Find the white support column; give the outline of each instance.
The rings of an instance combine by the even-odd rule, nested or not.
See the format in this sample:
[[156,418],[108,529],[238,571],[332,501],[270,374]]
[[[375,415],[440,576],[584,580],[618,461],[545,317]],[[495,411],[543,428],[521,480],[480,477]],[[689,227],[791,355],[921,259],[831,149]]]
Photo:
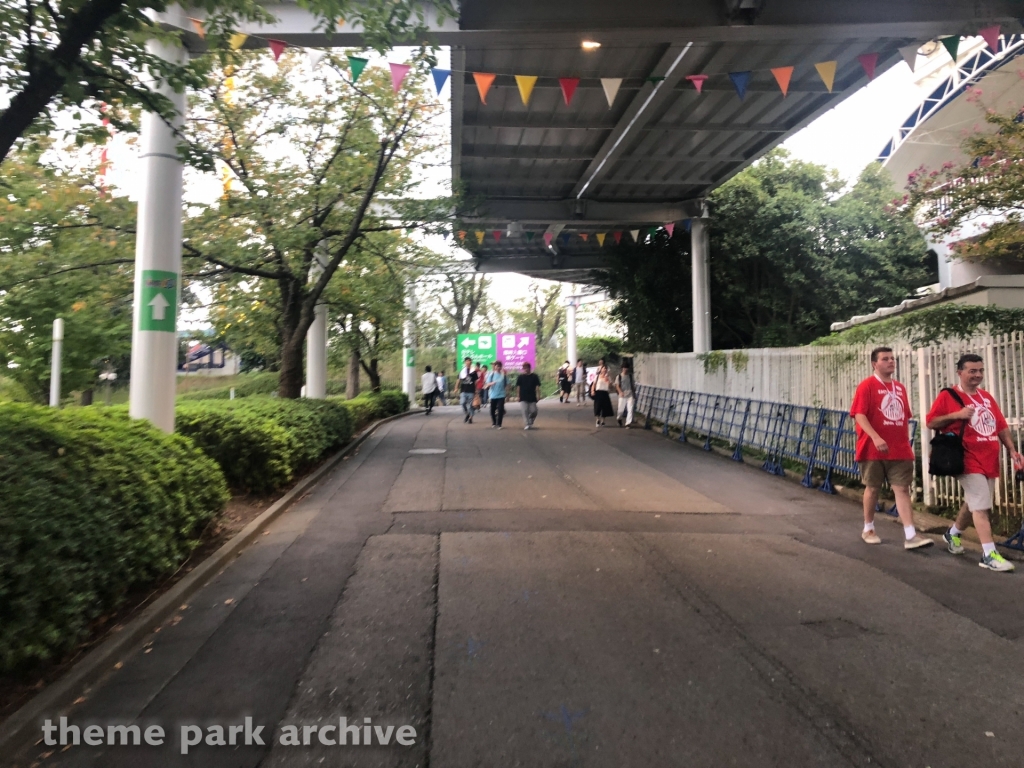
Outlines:
[[692,282],[693,352],[706,353],[711,351],[710,285],[709,264],[710,249],[707,223],[705,219],[695,218],[691,220]]
[[51,374],[49,403],[50,407],[59,407],[61,395],[62,350],[64,337],[64,320],[56,317],[53,324],[52,337]]
[[417,303],[414,284],[410,283],[407,288],[406,304],[408,315],[404,324],[403,373],[402,388],[409,398],[410,404],[415,403],[416,393],[415,329],[415,315],[417,308]]
[[[314,311],[314,320],[306,334],[306,376],[305,397],[313,399],[326,399],[327,367],[327,306],[321,302],[316,305]],[[318,280],[324,269],[318,259],[310,268],[309,282],[314,283]]]
[[[171,128],[156,114],[145,113],[142,120],[142,151],[140,157],[142,187],[137,212],[137,224],[132,352],[129,413],[132,418],[147,419],[166,432],[173,432],[178,346],[176,327],[181,291],[182,187],[183,166],[177,155],[177,141]],[[186,54],[180,46],[167,42],[150,41],[147,45],[149,51],[170,61],[183,62]],[[175,93],[167,84],[160,84],[159,90],[169,98],[179,114],[178,123],[182,124],[186,104],[185,93]]]
[[567,359],[573,367],[576,365],[577,357],[577,329],[576,325],[577,317],[577,304],[575,298],[571,298],[569,303],[566,308],[567,348]]

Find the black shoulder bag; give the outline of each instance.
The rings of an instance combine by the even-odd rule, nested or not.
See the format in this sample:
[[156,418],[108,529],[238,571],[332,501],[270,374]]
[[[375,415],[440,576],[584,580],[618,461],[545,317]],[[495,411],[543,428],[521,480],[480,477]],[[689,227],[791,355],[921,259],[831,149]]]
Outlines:
[[[965,419],[959,435],[949,432],[936,432],[930,443],[929,468],[929,474],[933,476],[956,476],[964,473],[964,457],[963,436],[967,423]],[[959,403],[961,407],[965,407],[964,402],[953,388],[944,388]]]

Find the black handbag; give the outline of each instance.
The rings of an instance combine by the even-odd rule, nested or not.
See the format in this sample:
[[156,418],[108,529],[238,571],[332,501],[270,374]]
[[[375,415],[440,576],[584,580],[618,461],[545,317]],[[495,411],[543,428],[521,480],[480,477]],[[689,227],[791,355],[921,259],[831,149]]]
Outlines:
[[[929,474],[933,476],[956,476],[964,473],[964,457],[963,436],[967,423],[965,419],[959,434],[948,432],[937,432],[930,442],[929,467]],[[962,408],[966,406],[954,389],[945,388]]]

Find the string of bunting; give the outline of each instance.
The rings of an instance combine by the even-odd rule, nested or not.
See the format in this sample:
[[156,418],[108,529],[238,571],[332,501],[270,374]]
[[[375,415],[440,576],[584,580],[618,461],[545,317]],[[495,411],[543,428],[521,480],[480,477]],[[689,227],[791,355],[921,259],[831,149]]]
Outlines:
[[[670,239],[674,236],[676,222],[668,222],[663,225],[629,230],[615,230],[608,232],[593,233],[599,247],[604,247],[606,242],[613,242],[617,245],[621,243],[624,236],[628,234],[634,242],[641,243],[651,236],[655,235],[658,230],[663,230]],[[457,230],[456,236],[460,244],[465,245],[468,237],[471,233],[478,246],[482,246],[488,234],[487,230]],[[583,232],[575,234],[563,231],[557,238],[557,242],[562,245],[568,245],[574,237],[584,242],[589,242],[591,233]],[[550,247],[556,240],[554,233],[544,232],[542,236],[545,246]],[[506,230],[496,229],[489,232],[495,242],[500,242]],[[528,230],[522,233],[529,244],[536,238],[537,232]],[[685,231],[690,232],[690,221],[686,219],[683,223]]]

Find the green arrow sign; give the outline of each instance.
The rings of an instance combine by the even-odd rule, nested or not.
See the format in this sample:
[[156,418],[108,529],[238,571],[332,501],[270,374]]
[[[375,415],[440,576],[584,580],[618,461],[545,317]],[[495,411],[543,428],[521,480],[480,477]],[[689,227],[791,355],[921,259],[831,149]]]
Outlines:
[[178,292],[179,276],[173,272],[154,270],[144,270],[139,317],[139,331],[164,331],[173,333],[176,329],[176,316],[178,308]]
[[476,333],[478,334],[457,334],[457,357],[460,368],[465,357],[469,357],[476,363],[491,365],[496,358],[496,334]]

